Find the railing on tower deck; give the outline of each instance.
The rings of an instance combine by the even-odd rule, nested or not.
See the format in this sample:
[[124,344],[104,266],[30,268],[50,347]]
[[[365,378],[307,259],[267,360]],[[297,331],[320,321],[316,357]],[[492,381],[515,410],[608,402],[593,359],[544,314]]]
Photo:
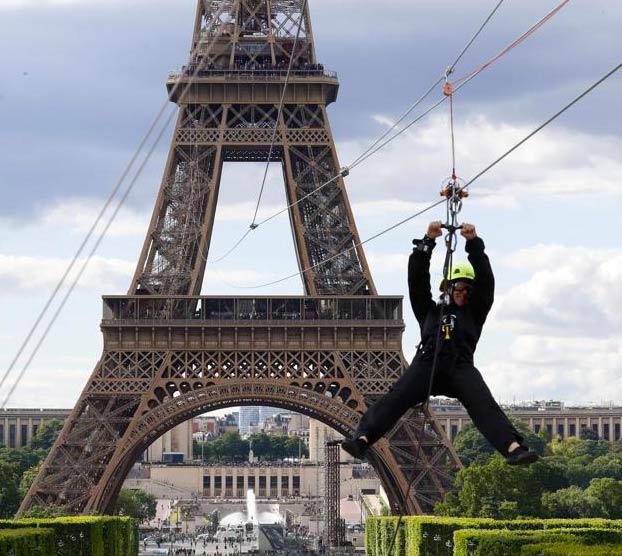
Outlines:
[[314,321],[373,321],[377,324],[383,321],[393,324],[402,324],[402,297],[392,296],[366,296],[312,297],[299,296],[295,297],[276,296],[266,297],[259,296],[227,297],[191,297],[187,296],[165,297],[145,295],[141,296],[103,296],[103,322],[140,321]]
[[[241,68],[233,70],[226,69],[202,69],[198,71],[190,66],[184,66],[180,72],[173,72],[169,73],[168,81],[174,81],[183,77],[198,78],[207,78],[214,77],[223,78],[233,81],[281,80],[286,78],[288,72],[287,68],[269,69],[253,69]],[[299,69],[293,69],[290,73],[290,78],[301,77],[323,77],[333,79],[337,79],[338,76],[336,72],[323,69]]]

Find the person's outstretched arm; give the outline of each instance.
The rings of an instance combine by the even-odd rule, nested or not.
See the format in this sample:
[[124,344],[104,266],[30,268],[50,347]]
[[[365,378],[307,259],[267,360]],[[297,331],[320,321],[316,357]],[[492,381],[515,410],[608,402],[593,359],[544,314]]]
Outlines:
[[494,291],[495,283],[493,273],[488,256],[485,252],[485,245],[483,240],[477,236],[475,227],[471,224],[463,223],[461,233],[466,240],[465,250],[467,251],[469,261],[473,267],[475,272],[475,279],[469,303],[475,316],[481,325],[483,325],[492,306],[494,299]]
[[409,260],[408,271],[408,281],[410,302],[414,313],[421,327],[423,326],[426,316],[430,309],[435,306],[432,296],[430,281],[430,261],[432,252],[436,244],[436,238],[442,235],[441,222],[431,222],[423,239],[419,240],[413,240],[414,248]]

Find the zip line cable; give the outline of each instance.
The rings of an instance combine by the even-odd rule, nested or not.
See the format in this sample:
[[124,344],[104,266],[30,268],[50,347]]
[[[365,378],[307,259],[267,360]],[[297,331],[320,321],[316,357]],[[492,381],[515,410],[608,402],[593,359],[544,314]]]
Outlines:
[[[455,134],[454,125],[454,86],[449,79],[451,70],[447,71],[444,93],[449,98],[450,146],[451,144],[452,174],[445,191],[447,199],[447,228],[449,232],[445,240],[446,246],[446,253],[443,268],[443,301],[440,309],[438,327],[432,364],[426,396],[421,408],[425,420],[425,413],[429,403],[437,367],[440,350],[440,338],[445,320],[445,312],[448,306],[451,288],[450,281],[454,253],[456,248],[456,232],[459,227],[457,217],[462,208],[463,188],[460,188],[456,170]],[[498,55],[472,72],[462,79],[463,84],[472,76],[482,71],[529,36],[525,34]],[[400,506],[399,515],[390,544],[385,553],[387,556],[392,553],[405,514],[403,502]],[[568,2],[563,2],[530,31],[529,35],[534,32],[564,6]],[[422,426],[414,459],[416,468],[419,457],[425,428]],[[413,475],[409,481],[404,500],[407,501],[417,475]],[[540,131],[536,129],[531,136]],[[522,142],[513,147],[518,148]],[[530,138],[526,137],[523,142]]]
[[[533,25],[524,33],[518,38],[503,49],[496,55],[485,63],[481,65],[461,78],[452,82],[454,94],[478,75],[513,49],[520,44],[537,30],[554,15],[558,13],[562,7],[566,5],[570,0],[565,0],[563,2]],[[362,163],[412,127],[420,118],[417,118],[409,123],[395,134],[362,157],[357,160],[357,164]],[[447,97],[442,97],[427,113],[447,100]]]
[[[4,384],[10,373],[13,369],[17,361],[23,352],[48,309],[63,285],[69,272],[71,271],[88,240],[92,237],[93,232],[101,220],[105,211],[112,201],[125,178],[128,174],[137,157],[165,110],[174,93],[180,85],[179,79],[173,87],[167,99],[150,128],[147,134],[141,142],[136,152],[110,196],[85,239],[50,297],[18,351],[11,364],[4,374],[0,383],[0,387]],[[454,90],[458,90],[486,68],[518,44],[533,32],[541,27],[543,23],[547,21],[564,6],[571,0],[564,0],[564,2],[529,30],[520,38],[495,57],[475,71],[461,79],[462,83]],[[447,98],[443,98],[429,110],[381,145],[371,152],[366,154],[364,158],[357,160],[357,166],[367,159],[400,135],[425,115],[442,103]],[[202,66],[199,62],[180,96],[183,96],[192,85],[192,80],[196,77]],[[346,166],[340,173],[331,180],[318,188],[315,191],[327,185],[339,177],[350,172]],[[456,62],[461,58],[483,28],[483,26],[474,36],[459,56]],[[215,16],[206,30],[207,33],[211,32],[219,18]],[[118,206],[105,228],[107,230],[121,207]],[[140,174],[137,174],[129,189],[123,197],[123,203]],[[141,167],[140,172],[141,172],[156,146],[154,145]],[[501,4],[499,3],[493,12],[484,23],[484,27]],[[239,239],[238,246],[253,229],[249,229],[243,238]],[[199,47],[198,42],[195,48],[192,52],[190,56],[197,54]],[[160,140],[169,122],[167,122],[164,128],[158,137],[157,141]],[[214,43],[212,40],[205,56],[209,54]],[[220,12],[225,2],[221,0],[219,7]],[[222,32],[222,27],[218,31],[218,37]],[[293,206],[299,203],[303,199],[299,199]],[[317,264],[324,264],[332,259],[328,260]],[[91,254],[87,260],[87,265],[92,256]],[[38,345],[45,339],[45,335],[40,341]],[[365,241],[370,241],[376,238],[370,238]],[[270,216],[266,221],[273,219]],[[29,357],[29,362],[33,359]],[[103,236],[99,239],[103,240]]]
[[[308,0],[304,0],[298,25],[297,32],[293,45],[285,81],[280,101],[274,128],[267,160],[262,182],[253,218],[250,227],[252,230],[255,224],[265,185],[268,171],[278,131],[278,128],[284,105],[284,102],[289,80],[293,65],[297,47],[300,37],[302,26],[307,8]],[[306,28],[305,30],[305,39],[306,37]]]
[[119,201],[112,214],[101,233],[92,247],[88,255],[58,306],[39,340],[33,349],[29,357],[9,391],[4,400],[0,409],[5,409],[13,394],[37,353],[46,338],[87,267],[106,235],[115,218],[127,199],[135,184],[141,174],[163,135],[164,135],[176,112],[172,111],[165,124],[150,149],[147,156],[143,161],[137,172],[134,176],[130,184]]
[[[469,195],[459,189],[459,179],[456,173],[456,160],[454,118],[454,104],[453,100],[454,88],[449,79],[450,72],[448,69],[443,94],[449,98],[449,112],[451,156],[451,176],[441,194],[446,197],[446,224],[441,226],[449,231],[445,238],[446,249],[443,270],[442,294],[437,328],[434,351],[426,395],[420,406],[424,421],[424,425],[416,436],[417,446],[415,452],[414,467],[417,467],[425,432],[425,415],[428,408],[438,364],[438,359],[441,349],[441,333],[445,331],[445,340],[449,340],[452,325],[447,323],[447,314],[452,296],[451,280],[453,265],[453,256],[457,246],[456,231],[463,228],[458,221],[458,216],[462,209],[463,203],[462,199]],[[405,513],[403,502],[399,506],[399,515],[388,550],[384,553],[388,556],[392,553]],[[415,473],[409,481],[404,500],[407,501],[417,476]]]
[[[267,175],[278,131],[278,128],[284,105],[284,101],[295,56],[297,45],[299,40],[308,0],[304,0],[296,36],[293,45],[287,72],[276,118],[267,160],[257,202],[252,220],[250,226],[235,244],[222,256],[211,262],[216,263],[220,262],[226,258],[245,240],[249,233],[258,227],[256,221],[267,178]],[[206,260],[202,253],[199,253],[203,260]]]
[[[338,174],[298,200],[288,205],[283,209],[258,223],[256,221],[260,200],[264,185],[262,184],[260,195],[251,226],[236,242],[229,250],[211,262],[216,264],[227,258],[248,236],[252,230],[253,231],[262,225],[297,205],[307,198],[335,181],[340,177],[344,177],[348,175],[350,169],[355,168],[361,159],[365,160],[367,153],[371,150],[397,127],[418,106],[426,99],[429,95],[446,77],[450,73],[452,73],[455,67],[501,6],[504,0],[500,0],[495,7],[464,47],[455,60],[448,68],[445,75],[438,78],[399,118],[391,127],[387,130],[372,144],[353,161],[351,165],[347,166]],[[269,157],[264,176],[264,184],[265,181],[270,158]],[[427,111],[416,120],[417,121],[425,116],[430,111]],[[276,129],[273,137],[273,141],[276,134]],[[271,146],[270,155],[272,150],[272,144]]]
[[[125,168],[78,249],[46,302],[19,348],[16,354],[0,380],[0,390],[4,384],[42,321],[86,246],[123,184],[162,117],[177,90],[181,85],[179,79],[174,85],[150,126],[148,130],[139,143],[130,161]],[[201,64],[198,65],[181,95],[184,95],[201,68]],[[219,18],[215,17],[205,31],[210,34]],[[199,52],[198,42],[190,56],[191,60]],[[158,141],[162,136],[165,129],[171,123],[169,119],[158,137]],[[219,12],[225,4],[225,0],[220,1]],[[155,148],[155,144],[149,155],[149,159]],[[148,158],[142,164],[143,169]],[[222,33],[222,27],[219,31],[218,36]],[[206,56],[211,51],[209,46]],[[134,179],[133,185],[138,177],[138,174]],[[106,228],[107,229],[112,222],[110,221]],[[114,212],[115,217],[118,210]]]
[[484,70],[524,41],[538,30],[553,17],[563,9],[571,0],[563,0],[557,7],[552,10],[522,35],[517,39],[492,58],[468,74],[455,81],[454,84],[459,83],[474,74],[476,74]]
[[[446,95],[392,136],[382,142],[412,111],[418,105],[428,96],[430,92],[452,73],[456,65],[501,5],[500,1],[493,11],[485,21],[454,62],[447,70],[444,76],[440,77],[400,118],[390,129],[386,131],[365,151],[355,159],[353,163],[341,169],[339,173],[299,199],[261,221],[245,232],[241,238],[224,254],[212,262],[217,263],[225,259],[248,237],[251,232],[276,217],[294,207],[341,177],[346,177],[350,172],[404,133],[419,121],[447,100]],[[454,82],[453,92],[455,93],[486,69],[528,38],[538,30],[572,0],[565,0],[533,25],[525,32],[488,61]]]
[[[610,77],[622,68],[622,62],[608,72],[596,82],[566,105],[525,137],[483,169],[457,190],[459,193],[471,185],[535,135],[547,126],[582,99]],[[284,282],[298,276],[303,273],[314,269],[324,265],[352,250],[371,242],[380,237],[446,202],[446,200],[442,199],[411,215],[399,221],[385,229],[354,245],[349,247],[325,260],[277,280],[253,286],[235,286],[239,289],[257,289],[274,285]]]
[[426,99],[429,95],[448,75],[452,74],[456,66],[495,14],[501,6],[504,0],[499,0],[498,4],[494,8],[462,50],[451,65],[447,69],[444,75],[440,77],[427,89],[425,93],[410,106],[389,129],[388,129],[357,158],[353,163],[354,164],[363,157],[395,129],[396,129],[403,120],[420,104]]

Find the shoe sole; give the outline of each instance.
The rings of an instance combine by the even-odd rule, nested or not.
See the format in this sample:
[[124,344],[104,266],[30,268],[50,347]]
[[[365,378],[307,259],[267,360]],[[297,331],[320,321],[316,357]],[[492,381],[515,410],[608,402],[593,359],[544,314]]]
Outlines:
[[356,459],[363,460],[365,459],[366,453],[367,451],[361,453],[359,450],[344,442],[342,442],[341,446],[343,450],[347,453],[352,457]]
[[530,452],[521,458],[514,461],[508,461],[508,465],[514,466],[529,465],[536,462],[539,458],[538,454],[534,452]]

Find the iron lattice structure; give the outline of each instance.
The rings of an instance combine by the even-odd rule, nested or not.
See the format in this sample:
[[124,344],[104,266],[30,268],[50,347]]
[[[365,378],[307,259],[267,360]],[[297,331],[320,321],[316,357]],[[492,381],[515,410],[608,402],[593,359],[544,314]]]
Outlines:
[[[346,435],[352,434],[367,406],[388,390],[403,371],[401,298],[377,297],[341,176],[315,193],[314,189],[339,174],[339,164],[327,114],[327,105],[336,100],[339,80],[316,60],[309,14],[303,0],[201,0],[198,4],[190,62],[167,81],[171,100],[179,105],[178,120],[150,226],[128,295],[104,298],[104,352],[19,511],[35,505],[62,505],[71,513],[110,512],[129,467],[155,438],[190,417],[219,408],[249,404],[282,407],[310,415]],[[269,160],[282,163],[292,231],[306,296],[297,298],[200,297],[224,162]],[[372,451],[371,460],[395,508],[416,514],[426,513],[452,487],[454,474],[460,464],[446,436],[429,409],[424,414],[411,409]]]
[[345,542],[345,524],[340,517],[340,443],[335,441],[327,441],[325,444],[325,458],[324,462],[325,478],[324,517],[324,541],[326,547],[335,547],[344,546]]

